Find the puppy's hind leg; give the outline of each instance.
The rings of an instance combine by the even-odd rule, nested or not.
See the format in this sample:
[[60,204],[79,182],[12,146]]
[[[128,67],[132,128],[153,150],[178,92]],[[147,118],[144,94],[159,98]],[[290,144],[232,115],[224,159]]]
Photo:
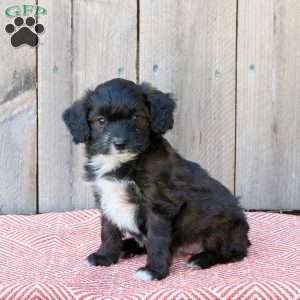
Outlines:
[[189,267],[193,269],[194,268],[199,268],[204,269],[209,268],[215,264],[224,263],[226,262],[224,258],[220,255],[219,256],[216,252],[210,251],[206,251],[199,253],[191,256],[191,257],[188,262]]
[[199,253],[194,255],[189,259],[188,263],[191,268],[200,268],[205,269],[217,264],[221,264],[243,260],[242,259],[247,256],[247,249],[250,245],[247,237],[247,233],[249,228],[245,221],[240,222],[236,223],[230,229],[223,231],[225,230],[214,231],[209,234],[205,236],[203,240],[204,252]]

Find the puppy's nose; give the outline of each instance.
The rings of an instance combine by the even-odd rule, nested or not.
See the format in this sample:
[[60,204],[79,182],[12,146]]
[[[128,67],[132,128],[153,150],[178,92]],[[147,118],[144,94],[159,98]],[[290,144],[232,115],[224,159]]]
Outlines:
[[121,138],[115,138],[113,141],[113,143],[115,147],[117,150],[121,150],[125,149],[126,143],[125,139]]

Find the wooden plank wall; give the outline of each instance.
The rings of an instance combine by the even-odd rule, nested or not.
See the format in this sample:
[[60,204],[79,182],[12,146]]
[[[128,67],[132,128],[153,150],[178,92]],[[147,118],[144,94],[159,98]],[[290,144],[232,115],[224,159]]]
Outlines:
[[[260,209],[300,209],[300,79],[300,18],[300,3],[296,0],[230,0],[226,1],[218,0],[65,0],[59,1],[39,0],[38,4],[48,9],[47,15],[38,18],[47,30],[40,37],[40,45],[36,49],[25,46],[15,49],[9,43],[9,37],[5,32],[1,37],[0,125],[0,212],[28,213],[52,211],[62,211],[81,208],[94,207],[93,197],[81,178],[83,161],[82,148],[72,145],[70,136],[61,119],[62,111],[82,95],[85,90],[114,77],[121,77],[133,80],[148,81],[162,90],[174,92],[177,97],[177,109],[174,130],[166,136],[176,148],[187,158],[200,162],[209,172],[242,197],[242,203],[245,208]],[[1,11],[16,2],[9,0],[0,2]],[[4,28],[9,19],[1,18],[0,25]],[[8,55],[13,56],[13,60],[7,60]]]

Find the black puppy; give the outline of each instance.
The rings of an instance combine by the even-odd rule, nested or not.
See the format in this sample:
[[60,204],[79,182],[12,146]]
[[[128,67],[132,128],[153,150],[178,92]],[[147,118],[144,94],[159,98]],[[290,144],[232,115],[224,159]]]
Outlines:
[[[139,254],[147,253],[147,264],[135,273],[134,278],[142,280],[162,279],[167,276],[172,257],[179,249],[192,254],[189,260],[190,267],[208,268],[216,264],[242,260],[247,254],[247,249],[250,244],[247,235],[249,228],[243,212],[239,206],[237,198],[225,187],[206,173],[200,166],[181,157],[162,136],[168,130],[172,128],[175,104],[171,96],[160,91],[145,83],[140,85],[124,79],[113,79],[98,86],[94,91],[90,91],[63,113],[63,118],[73,137],[74,143],[85,143],[87,162],[85,167],[87,180],[91,182],[102,213],[101,246],[96,252],[88,256],[87,262],[92,265],[108,266],[117,262],[120,257],[128,257]],[[121,240],[125,233],[129,234],[132,238]]]

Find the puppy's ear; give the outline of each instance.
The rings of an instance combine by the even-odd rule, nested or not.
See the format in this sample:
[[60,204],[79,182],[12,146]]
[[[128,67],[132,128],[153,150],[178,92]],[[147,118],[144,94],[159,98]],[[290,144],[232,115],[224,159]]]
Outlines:
[[168,130],[172,129],[174,121],[173,115],[176,105],[174,99],[171,94],[162,92],[156,89],[149,84],[145,82],[140,85],[140,87],[142,92],[146,98],[150,109],[151,121],[151,127],[153,131],[160,134],[164,134]]
[[82,143],[88,140],[90,136],[90,130],[87,119],[87,115],[88,111],[87,104],[91,92],[87,92],[85,96],[79,100],[73,103],[69,108],[64,111],[63,115],[63,119],[66,125],[73,137],[73,141],[77,144]]

